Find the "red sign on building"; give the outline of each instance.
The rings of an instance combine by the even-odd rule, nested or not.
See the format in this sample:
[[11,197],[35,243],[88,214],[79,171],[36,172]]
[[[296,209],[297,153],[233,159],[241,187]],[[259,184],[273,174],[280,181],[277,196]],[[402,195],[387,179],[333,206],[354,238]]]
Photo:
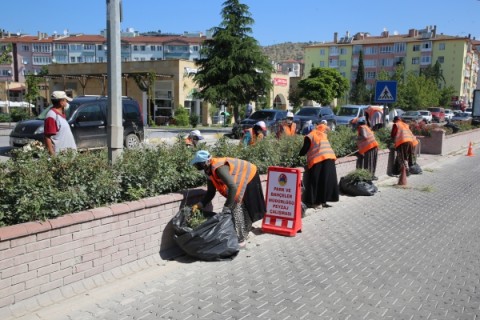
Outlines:
[[273,80],[273,84],[276,86],[287,86],[288,84],[288,83],[287,79],[283,78],[274,78]]

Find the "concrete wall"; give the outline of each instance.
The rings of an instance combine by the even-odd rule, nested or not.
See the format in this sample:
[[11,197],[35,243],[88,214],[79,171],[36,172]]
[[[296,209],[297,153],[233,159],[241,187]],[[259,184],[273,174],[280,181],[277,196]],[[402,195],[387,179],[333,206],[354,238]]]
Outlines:
[[437,129],[432,131],[431,137],[417,137],[421,144],[421,153],[424,154],[443,155],[447,155],[458,150],[462,148],[467,148],[470,142],[480,141],[480,129],[471,130],[466,132],[462,132],[454,134],[449,135],[445,135],[445,131],[441,129]]

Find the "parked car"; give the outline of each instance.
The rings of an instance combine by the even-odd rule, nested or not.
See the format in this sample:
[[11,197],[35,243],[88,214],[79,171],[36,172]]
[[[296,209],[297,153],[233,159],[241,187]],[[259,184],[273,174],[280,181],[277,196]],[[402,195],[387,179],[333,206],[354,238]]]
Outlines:
[[445,120],[449,119],[450,120],[451,120],[454,114],[453,110],[449,109],[445,109],[444,111],[445,115]]
[[258,110],[251,114],[250,117],[243,119],[240,123],[241,129],[243,130],[254,127],[252,126],[259,121],[264,121],[270,131],[273,131],[276,124],[282,120],[286,118],[287,110],[269,109],[264,109],[262,110]]
[[322,120],[326,120],[328,125],[333,132],[336,127],[336,119],[335,115],[330,107],[303,106],[305,107],[300,108],[294,116],[294,121],[297,126],[297,132],[301,131],[306,121],[311,120],[313,125],[318,124]]
[[471,113],[463,112],[459,113],[457,113],[457,114],[453,116],[451,120],[454,121],[468,121],[472,120],[472,116]]
[[413,121],[418,122],[422,120],[423,118],[423,117],[419,111],[406,111],[400,116],[402,120],[406,122]]
[[[80,96],[75,98],[69,103],[70,107],[67,111],[67,120],[71,128],[78,149],[82,150],[107,147],[107,122],[108,98],[105,96]],[[126,148],[132,148],[137,147],[144,138],[144,128],[141,111],[137,102],[133,99],[125,96],[122,101],[123,137],[124,144]],[[18,122],[10,134],[10,146],[15,147],[21,147],[35,140],[44,142],[44,120],[48,111],[52,106],[47,108],[35,119]]]
[[445,120],[445,109],[441,107],[431,107],[426,109],[431,112],[433,122],[438,122],[438,123],[446,121]]
[[360,118],[365,117],[365,113],[364,110],[369,106],[365,105],[343,105],[338,111],[336,117],[336,125],[349,125],[351,121],[355,118]]
[[430,111],[426,110],[419,110],[420,113],[423,119],[424,120],[428,123],[431,123],[433,119],[432,114]]

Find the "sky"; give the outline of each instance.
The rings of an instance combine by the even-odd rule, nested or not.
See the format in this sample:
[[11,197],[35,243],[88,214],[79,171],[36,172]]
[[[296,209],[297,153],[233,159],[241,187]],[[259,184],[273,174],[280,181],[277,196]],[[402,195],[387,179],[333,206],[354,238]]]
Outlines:
[[[352,35],[358,32],[367,32],[374,36],[380,35],[385,29],[392,33],[407,34],[409,29],[423,29],[427,26],[437,26],[437,34],[466,37],[470,35],[480,41],[480,0],[395,0],[339,0],[335,1],[313,0],[239,0],[248,6],[255,23],[251,26],[252,36],[263,46],[287,42],[333,42],[333,35],[337,31],[339,39],[348,32]],[[86,0],[76,1],[54,0],[3,0],[1,5],[2,15],[0,22],[0,28],[15,34],[19,32],[24,34],[35,35],[39,32],[63,34],[65,29],[70,33],[99,34],[101,30],[106,29],[106,0]],[[202,32],[220,25],[223,0],[122,0],[123,14],[121,29],[132,28],[138,32],[156,31],[160,30],[165,33]]]

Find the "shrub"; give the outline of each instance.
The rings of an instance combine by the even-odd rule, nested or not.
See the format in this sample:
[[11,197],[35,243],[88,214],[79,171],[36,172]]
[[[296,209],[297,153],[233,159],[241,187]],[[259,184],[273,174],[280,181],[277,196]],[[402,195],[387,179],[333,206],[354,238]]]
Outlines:
[[32,118],[32,116],[31,116],[26,108],[10,108],[11,112],[10,117],[11,117],[11,121],[16,122],[23,121],[21,120],[26,120]]
[[194,128],[196,128],[199,123],[199,119],[200,120],[198,115],[193,113],[189,115],[189,121],[190,125]]
[[6,113],[1,113],[0,111],[0,122],[10,122],[11,120],[11,119],[10,115]]
[[189,124],[189,114],[187,110],[182,106],[178,106],[175,110],[175,114],[174,119],[175,121],[175,125],[180,126],[188,126]]

